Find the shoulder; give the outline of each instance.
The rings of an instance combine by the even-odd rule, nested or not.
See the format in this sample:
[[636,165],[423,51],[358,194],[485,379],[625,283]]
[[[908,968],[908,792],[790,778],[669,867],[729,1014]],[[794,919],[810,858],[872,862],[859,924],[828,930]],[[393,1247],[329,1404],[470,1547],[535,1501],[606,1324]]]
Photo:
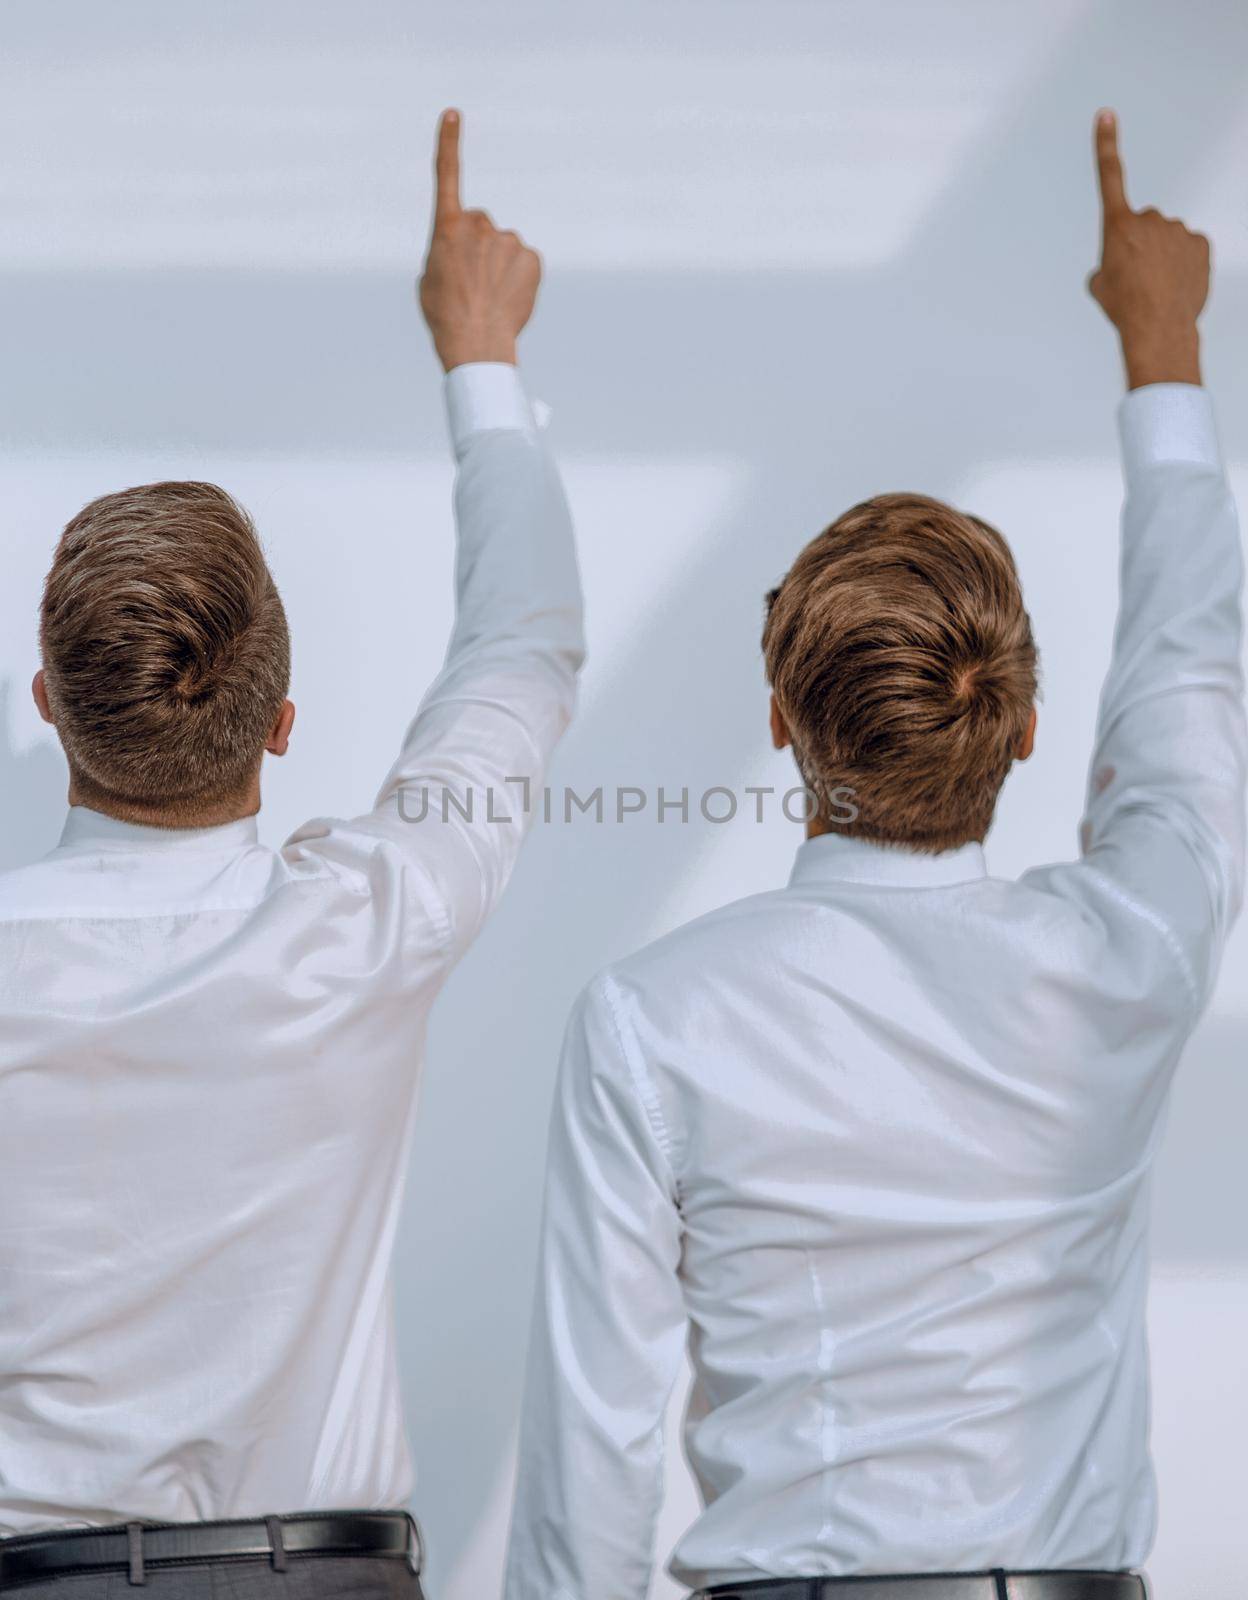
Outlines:
[[784,935],[801,918],[801,910],[784,891],[772,891],[731,902],[682,925],[606,967],[593,978],[582,993],[587,1001],[625,1006],[645,995],[687,994],[690,988],[713,977],[718,988],[738,965],[754,963],[769,923],[773,934]]
[[1062,952],[1103,990],[1114,990],[1121,997],[1139,994],[1173,997],[1182,1012],[1201,1005],[1206,982],[1202,946],[1208,942],[1208,904],[1193,882],[1187,895],[1156,893],[1159,882],[1166,878],[1164,851],[1145,856],[1145,871],[1123,872],[1114,852],[1106,848],[1074,861],[1031,869],[1014,886],[1013,904],[1025,906],[1040,940],[1060,930]]
[[785,945],[800,939],[804,913],[780,890],[727,904],[677,928],[600,970],[583,988],[573,1008],[570,1028],[596,1040],[596,1054],[614,1059],[640,1081],[688,1052],[679,1044],[730,1024],[735,1005],[758,987],[760,969],[782,961]]
[[378,911],[388,913],[404,907],[415,908],[419,916],[404,920],[427,929],[436,944],[450,948],[452,932],[444,894],[440,891],[428,859],[432,852],[420,847],[428,839],[428,830],[417,840],[414,829],[395,819],[376,814],[350,819],[319,817],[306,822],[290,836],[280,850],[282,868],[292,881],[322,884],[357,900],[371,902]]

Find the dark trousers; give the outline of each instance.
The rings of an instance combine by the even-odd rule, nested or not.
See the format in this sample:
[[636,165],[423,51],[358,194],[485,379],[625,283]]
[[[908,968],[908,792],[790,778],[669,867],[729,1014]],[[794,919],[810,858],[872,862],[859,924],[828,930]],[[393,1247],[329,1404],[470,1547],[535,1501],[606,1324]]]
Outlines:
[[68,1574],[17,1586],[10,1591],[13,1600],[424,1600],[419,1578],[406,1561],[385,1556],[309,1555],[291,1559],[284,1570],[276,1570],[267,1558],[229,1559],[147,1567],[142,1586],[131,1585],[127,1572],[114,1570]]

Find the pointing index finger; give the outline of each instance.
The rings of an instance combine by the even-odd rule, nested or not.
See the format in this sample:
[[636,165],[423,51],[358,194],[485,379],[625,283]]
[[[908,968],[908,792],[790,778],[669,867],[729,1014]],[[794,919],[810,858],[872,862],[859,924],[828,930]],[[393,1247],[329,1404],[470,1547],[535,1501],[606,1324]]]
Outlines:
[[459,215],[461,209],[460,198],[460,158],[459,154],[460,116],[457,110],[449,109],[443,113],[439,123],[435,163],[436,187],[435,212],[435,225],[444,223]]
[[1117,141],[1117,119],[1111,110],[1102,110],[1097,114],[1095,132],[1096,160],[1103,215],[1107,218],[1130,210],[1125,190],[1125,180]]

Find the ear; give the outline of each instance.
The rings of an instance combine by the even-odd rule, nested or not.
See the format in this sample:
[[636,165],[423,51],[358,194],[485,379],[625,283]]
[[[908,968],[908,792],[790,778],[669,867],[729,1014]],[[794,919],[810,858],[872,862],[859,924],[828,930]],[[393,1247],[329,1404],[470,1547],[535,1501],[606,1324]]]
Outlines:
[[36,673],[32,682],[32,694],[41,718],[47,723],[52,724],[53,720],[46,688],[45,674],[41,667]]
[[287,752],[289,741],[295,718],[295,705],[288,699],[285,700],[269,734],[265,748],[268,753],[277,756],[284,756]]
[[1015,759],[1021,761],[1028,759],[1033,752],[1037,722],[1037,709],[1033,706],[1026,728],[1016,748]]
[[773,745],[777,750],[787,748],[791,743],[791,735],[773,692],[770,698],[770,726]]

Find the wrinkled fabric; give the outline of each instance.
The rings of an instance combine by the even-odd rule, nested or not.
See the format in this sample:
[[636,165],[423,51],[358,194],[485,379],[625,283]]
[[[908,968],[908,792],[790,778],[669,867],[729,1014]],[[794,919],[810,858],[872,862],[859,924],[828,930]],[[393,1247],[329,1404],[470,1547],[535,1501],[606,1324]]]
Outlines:
[[678,1545],[670,1571],[690,1587],[788,1576],[1139,1565],[1155,1526],[1145,1339],[1149,1173],[1174,1064],[1208,994],[1242,887],[1245,739],[1240,662],[1240,555],[1236,520],[1203,390],[1164,384],[1129,395],[1120,414],[1126,482],[1120,620],[1100,710],[1080,859],[1004,881],[989,877],[979,844],[931,857],[832,834],[802,843],[788,887],[722,908],[606,971],[579,999],[566,1038],[553,1124],[541,1267],[506,1590],[508,1600],[643,1600],[663,1483],[661,1421],[687,1339],[695,1379],[683,1438],[706,1508]]
[[392,1326],[390,1260],[430,1006],[445,976],[504,888],[526,820],[491,821],[482,789],[524,775],[535,785],[569,716],[582,652],[579,585],[566,503],[514,368],[483,363],[451,372],[446,392],[456,456],[457,614],[445,667],[423,701],[372,813],[355,819],[310,821],[278,851],[259,845],[254,818],[203,830],[139,828],[75,807],[57,850],[0,881],[0,1533],[132,1519],[199,1520],[337,1507],[401,1508],[411,1491]]

